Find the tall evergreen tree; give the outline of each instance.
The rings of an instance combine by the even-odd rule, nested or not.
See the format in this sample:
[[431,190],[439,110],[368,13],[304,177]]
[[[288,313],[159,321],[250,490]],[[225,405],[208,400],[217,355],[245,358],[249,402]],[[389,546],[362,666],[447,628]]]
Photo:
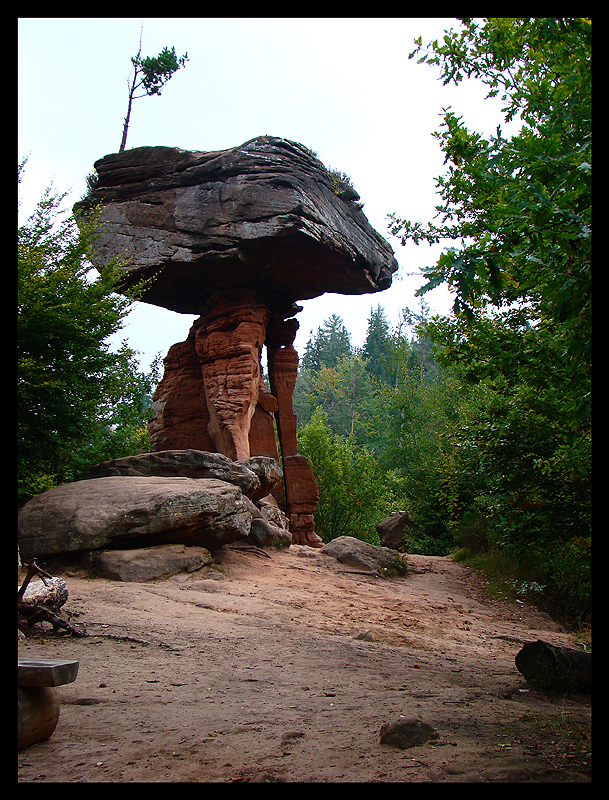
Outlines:
[[351,343],[351,336],[345,326],[341,317],[333,313],[318,329],[315,335],[307,343],[302,360],[302,367],[307,370],[318,371],[323,367],[334,368],[337,364],[339,359],[348,357],[354,353]]
[[362,356],[366,359],[368,372],[383,382],[391,384],[395,382],[395,368],[390,328],[385,312],[379,304],[375,309],[371,309],[366,336],[362,350]]

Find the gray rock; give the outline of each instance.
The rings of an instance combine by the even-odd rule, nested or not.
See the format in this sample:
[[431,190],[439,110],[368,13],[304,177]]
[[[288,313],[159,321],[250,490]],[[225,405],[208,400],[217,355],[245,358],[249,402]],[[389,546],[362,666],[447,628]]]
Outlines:
[[279,507],[273,498],[264,497],[255,503],[262,515],[268,522],[276,527],[289,531],[289,520],[287,516]]
[[50,577],[43,580],[35,579],[29,582],[25,591],[21,598],[22,602],[28,605],[35,605],[47,607],[53,610],[57,610],[65,604],[69,595],[67,585],[64,579],[59,577]]
[[350,294],[374,293],[389,287],[398,265],[390,245],[369,223],[354,192],[338,197],[333,176],[308,148],[296,142],[264,135],[238,146],[215,152],[192,152],[169,147],[140,147],[105,156],[94,164],[99,179],[91,197],[74,205],[75,214],[86,214],[91,205],[101,203],[100,226],[92,261],[101,270],[117,257],[122,263],[126,286],[153,277],[140,296],[140,300],[183,313],[199,314],[212,293],[247,287],[276,300],[282,308],[298,299],[309,299],[327,292]]
[[19,545],[22,559],[95,549],[144,547],[162,544],[185,544],[215,549],[248,536],[252,517],[245,504],[245,498],[238,486],[214,479],[117,476],[110,476],[61,485],[31,499],[18,511],[18,527]]
[[429,741],[439,738],[437,731],[429,724],[416,719],[400,719],[394,722],[385,724],[381,727],[380,734],[380,743],[386,744],[403,749],[407,749],[424,744]]
[[250,512],[252,519],[250,530],[248,538],[253,544],[259,547],[271,546],[278,547],[289,547],[292,542],[292,536],[288,530],[273,523],[253,502],[246,498],[246,506]]
[[335,558],[340,562],[351,567],[372,572],[385,577],[401,575],[405,574],[407,570],[406,562],[392,549],[377,546],[349,536],[341,536],[332,540],[321,548],[320,552]]
[[[183,477],[197,479],[208,478],[220,480],[236,485],[246,494],[250,496],[258,491],[261,484],[258,472],[272,474],[272,466],[260,461],[252,461],[253,470],[246,462],[235,462],[223,454],[193,449],[154,451],[108,461],[89,468],[86,479],[116,476],[149,477]],[[281,478],[281,471],[278,464],[271,459],[266,460],[277,465]]]
[[156,579],[167,578],[182,572],[193,572],[202,568],[213,561],[209,550],[202,547],[188,547],[184,545],[162,545],[156,547],[125,550],[106,550],[89,552],[81,560],[81,564],[100,577],[127,582],[144,582]]
[[253,492],[246,492],[251,499],[258,500],[265,497],[271,493],[275,487],[283,478],[283,472],[280,465],[275,459],[264,456],[253,456],[244,460],[233,462],[236,466],[242,467],[254,473],[259,478],[259,485]]
[[415,527],[415,523],[411,520],[407,511],[398,511],[391,514],[376,526],[376,530],[380,540],[381,546],[396,550],[399,550],[405,543],[407,537],[413,527]]

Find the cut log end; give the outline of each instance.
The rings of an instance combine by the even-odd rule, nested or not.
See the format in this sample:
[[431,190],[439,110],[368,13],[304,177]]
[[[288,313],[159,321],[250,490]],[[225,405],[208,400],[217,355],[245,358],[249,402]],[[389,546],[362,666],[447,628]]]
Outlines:
[[539,640],[525,644],[516,656],[515,661],[516,667],[528,682],[543,689],[558,691],[591,691],[591,653],[553,646],[546,642]]

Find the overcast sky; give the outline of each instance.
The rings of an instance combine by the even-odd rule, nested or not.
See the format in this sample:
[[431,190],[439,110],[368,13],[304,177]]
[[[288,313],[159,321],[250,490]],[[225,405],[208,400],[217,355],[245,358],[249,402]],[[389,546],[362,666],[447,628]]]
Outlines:
[[[443,172],[443,156],[432,133],[440,127],[442,107],[452,107],[473,130],[491,135],[500,121],[498,106],[484,99],[485,87],[475,82],[443,87],[436,68],[407,59],[417,35],[426,43],[442,36],[445,30],[460,27],[454,18],[39,18],[18,19],[18,158],[29,158],[21,191],[21,215],[29,215],[48,186],[69,194],[69,207],[85,192],[85,178],[96,160],[119,149],[127,101],[127,85],[143,22],[142,56],[155,56],[166,46],[190,57],[185,67],[174,75],[159,97],[145,97],[134,102],[126,148],[157,144],[201,151],[227,149],[263,134],[295,140],[316,151],[323,164],[348,173],[364,204],[364,212],[373,226],[390,241],[401,269],[390,290],[359,297],[332,295],[304,302],[296,345],[301,355],[311,335],[333,312],[342,317],[356,347],[363,343],[371,310],[381,304],[393,326],[402,308],[419,309],[415,291],[423,282],[417,270],[435,261],[439,252],[425,245],[404,247],[388,233],[388,214],[394,212],[413,221],[429,222],[436,206],[435,178]],[[171,345],[185,339],[194,317],[138,303],[119,337],[140,352],[144,369],[159,351],[164,356]],[[452,303],[449,294],[441,287],[424,297],[434,312],[447,313]]]

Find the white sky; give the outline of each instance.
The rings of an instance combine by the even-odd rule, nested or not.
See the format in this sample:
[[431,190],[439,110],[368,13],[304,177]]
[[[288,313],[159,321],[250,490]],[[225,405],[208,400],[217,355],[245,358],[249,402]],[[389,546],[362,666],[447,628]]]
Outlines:
[[[142,56],[155,56],[166,46],[188,54],[189,62],[171,78],[160,97],[146,97],[134,102],[127,146],[163,145],[201,151],[226,149],[265,134],[296,140],[316,151],[323,164],[347,172],[365,205],[364,212],[376,230],[390,241],[401,269],[391,288],[378,294],[355,296],[330,295],[304,302],[296,344],[301,355],[310,336],[333,312],[342,317],[356,347],[363,343],[370,311],[380,303],[393,325],[401,308],[419,309],[420,300],[413,295],[423,282],[421,276],[407,277],[437,259],[438,251],[425,245],[404,247],[389,236],[387,215],[392,212],[413,221],[429,222],[436,206],[435,178],[443,172],[443,156],[432,133],[439,129],[442,108],[450,106],[472,130],[491,135],[500,121],[498,105],[484,99],[486,89],[479,83],[463,83],[456,87],[442,86],[436,68],[407,59],[419,34],[425,44],[460,24],[452,18],[59,18],[19,18],[18,23],[18,158],[28,157],[19,213],[27,217],[51,182],[57,191],[69,192],[69,207],[85,192],[85,177],[99,158],[118,151],[126,108],[131,56],[137,55],[141,25],[143,21]],[[195,317],[137,303],[118,339],[128,339],[146,369],[158,351],[164,356],[171,344],[184,340]],[[424,296],[433,311],[446,313],[453,303],[442,287]]]

